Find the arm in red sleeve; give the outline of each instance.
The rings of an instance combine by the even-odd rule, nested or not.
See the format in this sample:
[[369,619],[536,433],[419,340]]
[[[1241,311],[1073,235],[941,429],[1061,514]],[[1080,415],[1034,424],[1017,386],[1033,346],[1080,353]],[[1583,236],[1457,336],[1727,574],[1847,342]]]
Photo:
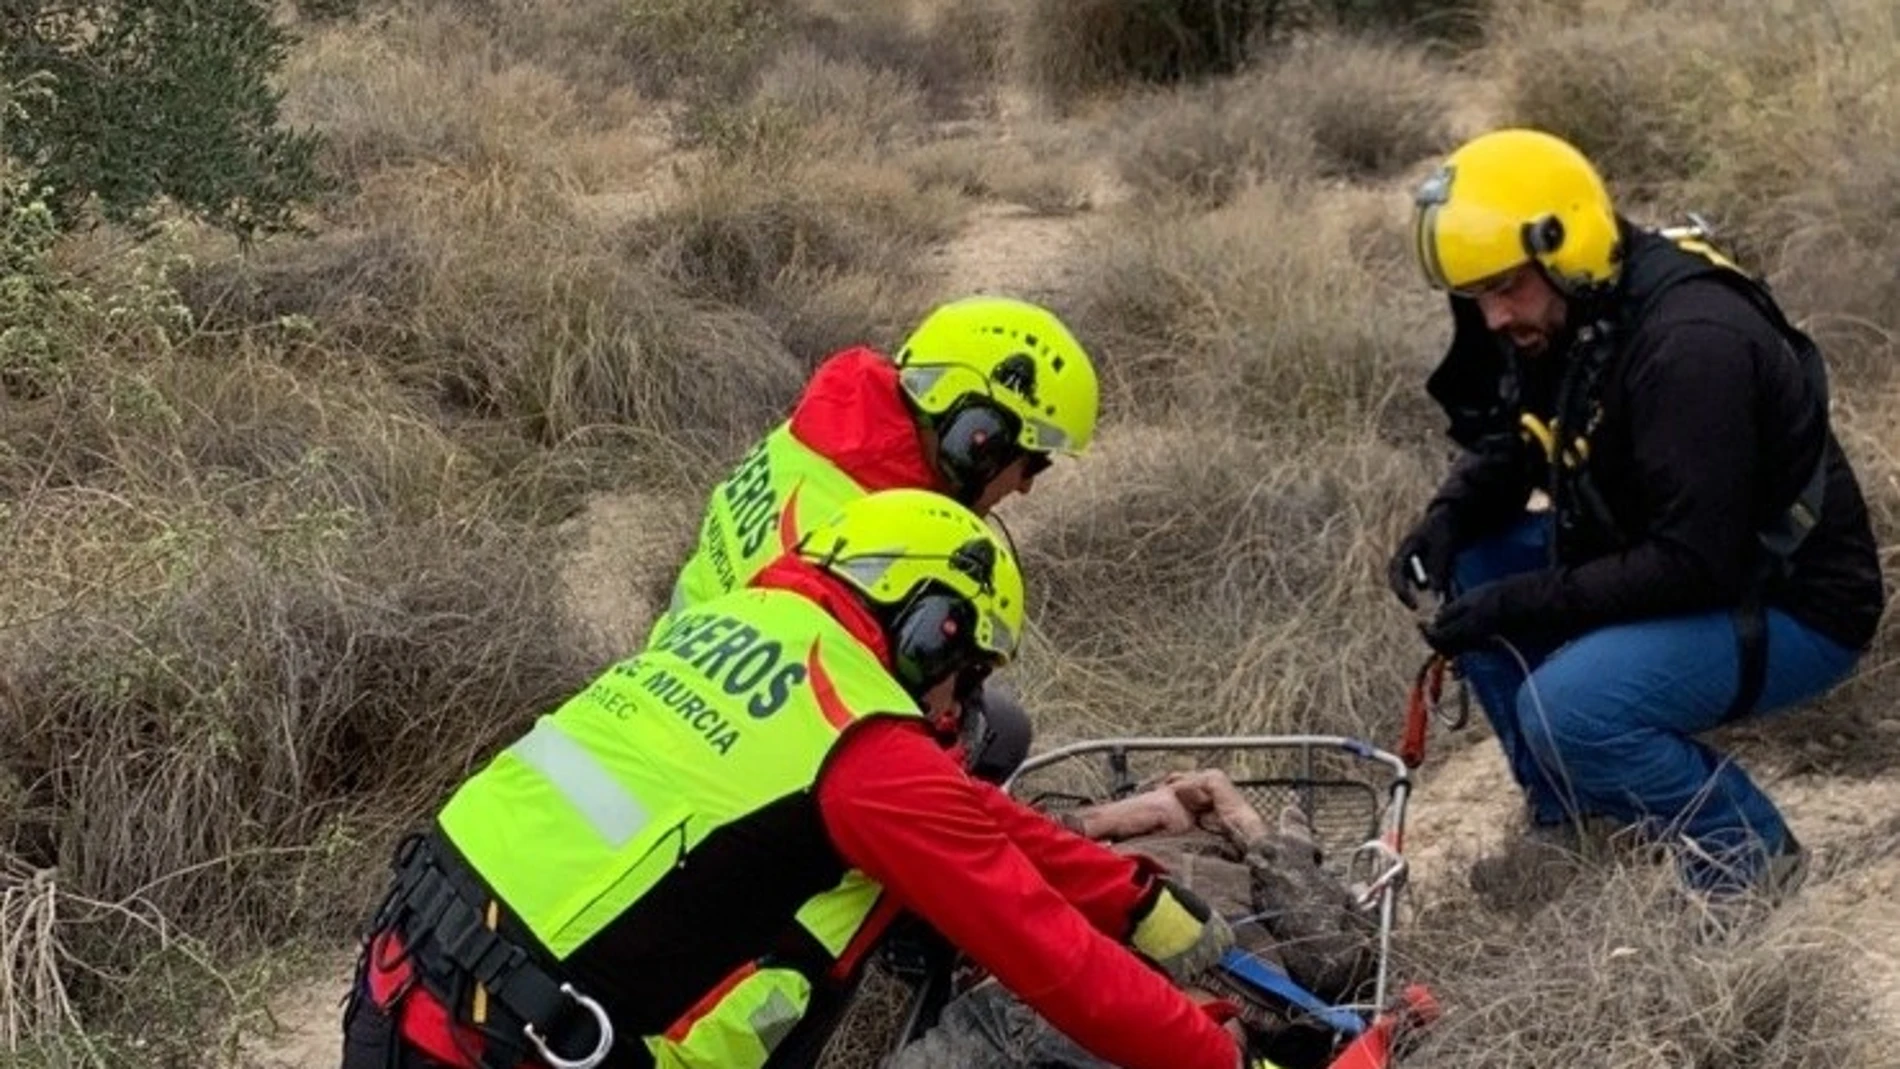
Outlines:
[[1128,1069],[1235,1069],[1241,1059],[1234,1041],[1206,1012],[1116,941],[1099,931],[1049,883],[1001,825],[972,779],[927,737],[920,725],[893,719],[863,724],[838,746],[817,787],[817,802],[829,836],[845,861],[874,879],[1058,1029],[1097,1056]]
[[1068,830],[1049,817],[1017,801],[992,784],[973,779],[972,784],[984,806],[1006,836],[1021,850],[1045,881],[1087,918],[1093,927],[1118,941],[1125,941],[1133,925],[1133,913],[1148,890],[1148,875],[1156,869],[1148,860],[1122,854]]

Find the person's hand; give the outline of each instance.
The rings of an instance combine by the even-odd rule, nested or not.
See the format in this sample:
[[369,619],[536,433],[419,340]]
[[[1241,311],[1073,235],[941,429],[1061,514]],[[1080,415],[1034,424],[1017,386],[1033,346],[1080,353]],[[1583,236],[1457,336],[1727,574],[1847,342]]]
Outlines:
[[1502,621],[1502,608],[1496,585],[1479,588],[1444,604],[1429,623],[1421,625],[1421,631],[1427,643],[1438,653],[1447,657],[1455,657],[1478,648],[1499,632]]
[[1211,816],[1214,827],[1210,829],[1241,843],[1248,842],[1267,832],[1264,820],[1224,771],[1217,769],[1202,769],[1197,771],[1173,773],[1162,782],[1171,789],[1197,821],[1205,824],[1203,818]]
[[1419,607],[1418,592],[1425,589],[1444,596],[1448,591],[1453,562],[1457,550],[1456,535],[1449,511],[1442,507],[1430,509],[1401,541],[1387,568],[1388,585],[1407,608],[1415,610]]
[[1073,830],[1089,839],[1112,842],[1153,834],[1180,834],[1192,831],[1197,827],[1196,817],[1183,803],[1177,793],[1164,785],[1128,797],[1086,807],[1074,812],[1065,823]]
[[1149,834],[1183,834],[1194,830],[1197,825],[1195,816],[1175,791],[1160,788],[1140,793],[1126,800],[1129,805],[1129,819],[1120,837],[1125,838]]
[[1186,985],[1200,972],[1214,965],[1234,944],[1234,935],[1226,921],[1195,893],[1167,877],[1158,877],[1151,900],[1137,914],[1129,942],[1163,970],[1178,985]]

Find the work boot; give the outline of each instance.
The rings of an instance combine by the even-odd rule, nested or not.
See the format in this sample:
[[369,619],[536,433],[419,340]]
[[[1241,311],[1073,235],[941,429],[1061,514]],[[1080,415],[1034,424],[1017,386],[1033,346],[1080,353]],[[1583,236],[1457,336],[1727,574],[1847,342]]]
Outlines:
[[1543,905],[1557,898],[1578,874],[1586,845],[1578,824],[1568,822],[1560,824],[1533,824],[1515,840],[1506,843],[1499,852],[1475,861],[1468,872],[1469,885],[1488,909],[1499,912]]
[[1759,885],[1763,893],[1776,905],[1783,904],[1795,895],[1805,883],[1809,868],[1809,855],[1790,830],[1781,848],[1768,859]]
[[1766,859],[1753,883],[1744,887],[1721,887],[1693,893],[1697,914],[1697,935],[1703,943],[1726,943],[1741,933],[1758,927],[1772,911],[1789,901],[1805,883],[1809,867],[1809,854],[1790,831],[1780,848]]

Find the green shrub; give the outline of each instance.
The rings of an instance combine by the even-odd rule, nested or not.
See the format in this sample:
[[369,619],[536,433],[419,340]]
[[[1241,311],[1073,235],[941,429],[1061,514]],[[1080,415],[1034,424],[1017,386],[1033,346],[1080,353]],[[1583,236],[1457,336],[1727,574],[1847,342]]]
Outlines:
[[281,129],[278,120],[279,93],[271,84],[291,41],[273,19],[270,5],[253,0],[210,0],[186,5],[164,0],[86,0],[76,3],[27,0],[0,9],[0,84],[32,83],[38,91],[15,98],[16,112],[0,132],[0,148],[26,171],[32,185],[51,189],[51,202],[63,226],[74,224],[93,197],[107,219],[123,222],[141,217],[162,197],[242,235],[293,227],[295,206],[327,187],[314,162],[319,140],[312,134]]

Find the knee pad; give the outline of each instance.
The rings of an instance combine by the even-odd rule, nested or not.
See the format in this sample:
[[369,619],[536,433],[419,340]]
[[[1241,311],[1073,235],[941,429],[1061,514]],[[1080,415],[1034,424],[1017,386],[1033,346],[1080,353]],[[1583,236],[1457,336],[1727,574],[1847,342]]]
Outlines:
[[1033,738],[1033,731],[1026,712],[1012,690],[992,678],[985,681],[973,704],[975,708],[965,711],[966,719],[971,721],[968,738],[970,771],[977,778],[1000,785],[1022,765],[1028,755]]

